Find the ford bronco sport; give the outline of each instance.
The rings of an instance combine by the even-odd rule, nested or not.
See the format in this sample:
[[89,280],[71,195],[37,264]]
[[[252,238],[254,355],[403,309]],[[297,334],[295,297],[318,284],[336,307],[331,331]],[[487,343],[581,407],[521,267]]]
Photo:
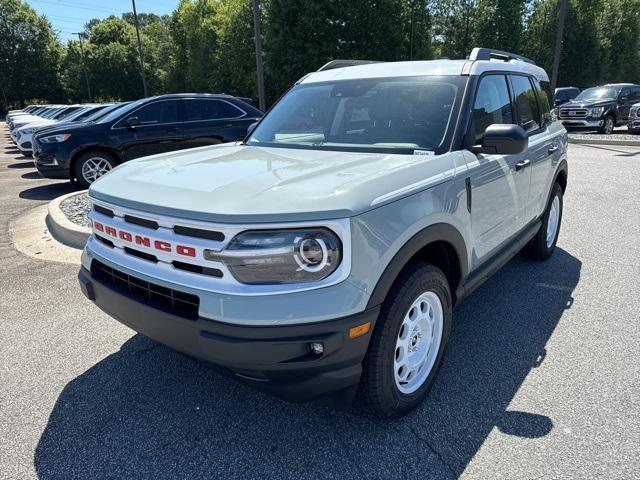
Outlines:
[[93,232],[84,250],[79,278],[83,294],[120,322],[176,350],[211,363],[257,387],[294,402],[320,398],[349,402],[357,395],[379,416],[401,416],[425,398],[441,365],[452,323],[452,308],[518,252],[539,261],[552,256],[559,232],[567,177],[567,133],[554,114],[547,74],[525,57],[493,50],[474,49],[468,59],[357,64],[331,63],[299,80],[250,132],[244,141],[146,157],[119,166],[92,185],[89,192],[94,206],[90,214]]

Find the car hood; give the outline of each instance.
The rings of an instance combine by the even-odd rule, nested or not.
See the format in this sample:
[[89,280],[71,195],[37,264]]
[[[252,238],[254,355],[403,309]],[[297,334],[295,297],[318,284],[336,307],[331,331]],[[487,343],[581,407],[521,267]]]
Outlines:
[[44,128],[38,130],[37,135],[40,137],[46,134],[53,134],[66,133],[75,131],[80,130],[89,126],[93,125],[92,123],[80,122],[71,122],[65,123],[61,122],[57,122],[50,125],[44,125]]
[[36,120],[38,121],[33,121],[19,128],[20,132],[31,128],[38,128],[46,126],[49,126],[56,123],[54,120]]
[[562,104],[562,107],[587,108],[591,108],[601,106],[605,106],[614,104],[617,102],[614,100],[592,101],[593,102],[585,101],[578,101],[572,100]]
[[238,144],[225,144],[142,158],[119,166],[90,187],[90,196],[94,199],[146,212],[199,220],[228,223],[317,220],[352,216],[414,191],[411,187],[426,188],[448,180],[454,176],[457,168],[466,168],[460,151],[439,155],[403,155],[255,147]]

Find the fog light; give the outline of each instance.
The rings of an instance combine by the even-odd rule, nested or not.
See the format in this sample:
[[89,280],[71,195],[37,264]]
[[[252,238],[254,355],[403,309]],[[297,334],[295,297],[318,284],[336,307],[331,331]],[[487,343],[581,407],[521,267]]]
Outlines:
[[324,347],[322,343],[318,342],[312,342],[314,343],[310,343],[310,348],[313,353],[319,355],[323,353],[324,349]]

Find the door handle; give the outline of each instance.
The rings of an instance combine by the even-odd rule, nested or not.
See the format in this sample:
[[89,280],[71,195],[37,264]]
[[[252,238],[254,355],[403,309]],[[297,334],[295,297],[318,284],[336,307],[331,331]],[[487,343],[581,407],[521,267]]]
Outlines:
[[232,123],[228,123],[230,124],[226,124],[221,127],[223,128],[230,128],[234,126]]
[[548,153],[551,154],[557,151],[559,147],[557,146],[559,145],[553,145],[548,148]]
[[523,169],[529,166],[531,162],[529,161],[531,160],[527,159],[516,163],[516,171],[522,170]]
[[175,132],[180,130],[180,127],[170,127],[172,128],[167,128],[166,131],[169,132]]

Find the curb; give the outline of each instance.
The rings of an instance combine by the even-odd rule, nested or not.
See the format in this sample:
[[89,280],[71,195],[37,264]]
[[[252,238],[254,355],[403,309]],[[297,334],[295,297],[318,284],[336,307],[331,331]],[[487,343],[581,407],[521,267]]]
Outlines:
[[67,218],[60,208],[60,204],[68,198],[87,192],[85,191],[74,192],[60,196],[50,201],[48,205],[48,212],[45,221],[49,230],[54,238],[60,242],[70,247],[78,249],[83,249],[91,232],[89,228],[75,224]]
[[631,146],[640,147],[640,138],[638,141],[626,140],[615,140],[577,139],[573,139],[570,137],[568,142],[573,144],[594,145],[619,146]]

